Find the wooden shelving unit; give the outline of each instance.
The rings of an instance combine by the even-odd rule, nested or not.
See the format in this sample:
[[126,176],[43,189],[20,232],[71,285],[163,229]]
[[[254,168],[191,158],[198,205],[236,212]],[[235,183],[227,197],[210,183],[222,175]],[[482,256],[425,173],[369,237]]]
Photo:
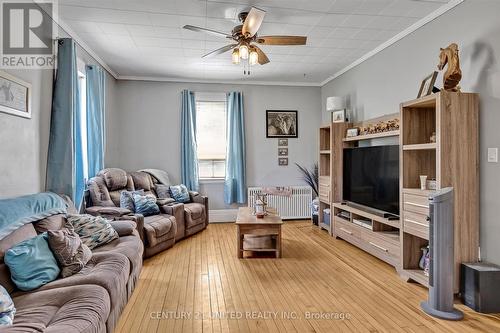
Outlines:
[[342,140],[345,142],[353,142],[358,141],[375,139],[387,137],[392,137],[401,135],[399,130],[396,131],[392,131],[377,133],[373,134],[361,135],[355,137],[345,138]]
[[332,123],[320,127],[319,132],[320,147],[319,156],[319,197],[320,203],[318,219],[319,227],[326,230],[332,235],[333,230],[332,226],[333,222],[333,212],[331,212],[330,223],[325,223],[323,210],[327,208],[331,208],[332,201],[340,200],[342,188],[341,182],[342,178],[341,167],[342,169],[342,140],[345,136],[346,130],[352,124],[346,123]]
[[[463,262],[475,262],[478,258],[479,234],[479,147],[478,132],[479,100],[477,94],[447,92],[445,91],[401,104],[400,167],[400,205],[402,226],[400,231],[402,276],[428,286],[428,279],[418,265],[422,253],[421,248],[428,245],[429,235],[429,226],[428,217],[429,213],[428,198],[432,191],[420,190],[420,174],[436,179],[437,188],[454,187],[454,219],[455,233],[454,237],[455,257],[455,292],[458,292],[459,280],[459,265]],[[436,132],[436,143],[430,142],[430,137]]]

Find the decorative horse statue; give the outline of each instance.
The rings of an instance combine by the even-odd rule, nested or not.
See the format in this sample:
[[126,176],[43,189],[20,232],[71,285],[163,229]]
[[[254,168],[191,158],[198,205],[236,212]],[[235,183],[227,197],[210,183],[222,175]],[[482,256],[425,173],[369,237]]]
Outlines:
[[443,70],[448,63],[448,67],[446,71],[443,76],[443,85],[445,90],[454,91],[460,91],[460,87],[458,85],[462,77],[462,73],[460,67],[459,57],[458,50],[458,45],[452,42],[446,49],[440,48],[440,62],[438,65],[438,70]]

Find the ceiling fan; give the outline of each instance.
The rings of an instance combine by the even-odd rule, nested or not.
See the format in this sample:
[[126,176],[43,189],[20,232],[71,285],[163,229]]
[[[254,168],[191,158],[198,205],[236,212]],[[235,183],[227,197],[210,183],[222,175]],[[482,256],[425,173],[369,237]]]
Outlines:
[[267,45],[279,45],[283,46],[292,45],[305,45],[307,40],[306,36],[258,36],[257,33],[262,23],[266,13],[264,10],[253,7],[248,11],[239,12],[238,18],[241,24],[234,27],[230,34],[228,34],[210,29],[190,25],[186,25],[182,28],[197,32],[202,32],[218,36],[232,40],[233,43],[210,52],[201,57],[206,58],[222,54],[233,49],[232,56],[232,62],[235,64],[240,64],[241,60],[245,61],[249,66],[258,64],[263,65],[270,62],[269,58],[266,55],[256,44]]

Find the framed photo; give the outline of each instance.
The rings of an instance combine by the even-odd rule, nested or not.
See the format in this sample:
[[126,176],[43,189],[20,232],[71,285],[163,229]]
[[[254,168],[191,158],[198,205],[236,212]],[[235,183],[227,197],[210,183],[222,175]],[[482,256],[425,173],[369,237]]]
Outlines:
[[359,128],[355,127],[357,128],[353,128],[347,129],[346,137],[348,138],[355,137],[359,135]]
[[2,71],[0,71],[0,112],[2,112],[31,119],[31,93],[32,85]]
[[278,161],[279,166],[288,166],[288,158],[279,158]]
[[281,147],[287,147],[288,145],[288,139],[279,139],[278,142],[278,146]]
[[417,98],[418,98],[430,95],[433,91],[434,85],[436,81],[438,75],[438,71],[434,71],[434,72],[425,78],[424,79],[421,84]]
[[288,156],[288,148],[279,148],[278,151],[278,156]]
[[298,138],[298,111],[276,110],[266,110],[266,138]]
[[345,109],[343,110],[333,111],[332,114],[332,122],[335,123],[341,123],[346,122],[346,111]]

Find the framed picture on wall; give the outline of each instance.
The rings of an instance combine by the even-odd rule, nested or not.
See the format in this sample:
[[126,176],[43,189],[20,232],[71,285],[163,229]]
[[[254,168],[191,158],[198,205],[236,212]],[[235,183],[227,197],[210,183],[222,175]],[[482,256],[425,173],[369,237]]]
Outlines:
[[278,161],[279,166],[288,166],[288,158],[279,158]]
[[31,118],[31,93],[32,85],[21,80],[7,73],[0,71],[0,112],[6,113],[26,118]]
[[266,110],[266,138],[298,138],[298,111],[294,110],[290,111],[286,110]]
[[281,147],[287,147],[288,145],[288,139],[279,139],[278,142],[278,146]]
[[280,157],[283,156],[288,156],[288,148],[279,148],[278,150],[278,154]]

